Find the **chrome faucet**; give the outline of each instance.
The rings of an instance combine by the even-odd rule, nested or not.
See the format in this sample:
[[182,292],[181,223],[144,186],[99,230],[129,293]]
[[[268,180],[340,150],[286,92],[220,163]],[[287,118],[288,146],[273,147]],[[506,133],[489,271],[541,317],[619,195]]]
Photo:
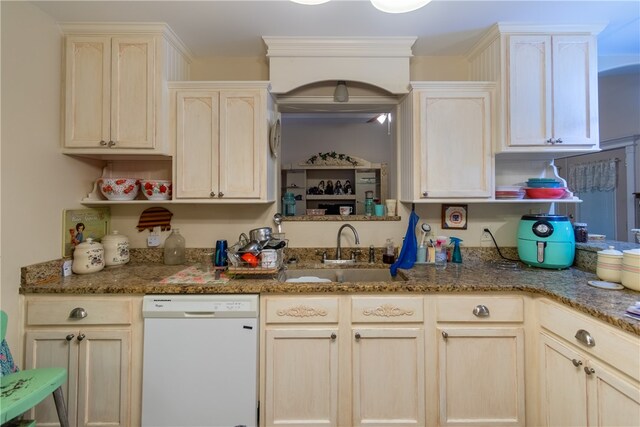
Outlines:
[[337,236],[336,258],[336,260],[340,260],[341,258],[341,235],[342,231],[346,226],[346,228],[350,228],[353,232],[355,237],[355,243],[358,244],[360,243],[358,234],[356,230],[352,225],[348,224],[344,224],[339,228]]

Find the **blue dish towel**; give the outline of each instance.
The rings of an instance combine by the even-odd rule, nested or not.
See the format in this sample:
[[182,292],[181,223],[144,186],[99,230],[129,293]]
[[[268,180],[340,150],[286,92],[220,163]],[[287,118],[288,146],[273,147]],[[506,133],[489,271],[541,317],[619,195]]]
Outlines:
[[409,220],[408,228],[404,240],[399,256],[395,263],[391,265],[390,272],[392,276],[397,276],[397,268],[409,269],[413,267],[416,260],[417,252],[417,240],[415,230],[420,217],[412,210]]

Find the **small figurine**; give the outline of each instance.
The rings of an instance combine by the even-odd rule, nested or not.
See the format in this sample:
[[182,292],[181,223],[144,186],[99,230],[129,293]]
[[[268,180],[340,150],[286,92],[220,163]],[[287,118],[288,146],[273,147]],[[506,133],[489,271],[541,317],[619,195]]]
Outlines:
[[321,194],[319,195],[325,194],[325,184],[324,180],[321,180],[318,185],[318,190],[317,194]]
[[341,180],[337,180],[335,184],[334,190],[334,194],[339,195],[340,195],[344,194],[342,185],[340,181]]
[[343,190],[345,195],[346,194],[348,195],[352,194],[352,187],[350,181],[351,180],[346,180]]
[[331,195],[335,194],[334,193],[334,189],[333,184],[331,180],[327,180],[326,186],[324,194]]

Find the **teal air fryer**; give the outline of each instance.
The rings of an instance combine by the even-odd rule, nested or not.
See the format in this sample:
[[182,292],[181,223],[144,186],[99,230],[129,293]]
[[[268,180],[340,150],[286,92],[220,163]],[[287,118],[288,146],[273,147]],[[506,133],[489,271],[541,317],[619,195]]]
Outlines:
[[530,266],[553,269],[561,269],[569,267],[573,264],[575,252],[575,238],[572,225],[567,216],[539,214],[537,215],[523,215],[520,221],[517,236],[518,254],[521,261]]

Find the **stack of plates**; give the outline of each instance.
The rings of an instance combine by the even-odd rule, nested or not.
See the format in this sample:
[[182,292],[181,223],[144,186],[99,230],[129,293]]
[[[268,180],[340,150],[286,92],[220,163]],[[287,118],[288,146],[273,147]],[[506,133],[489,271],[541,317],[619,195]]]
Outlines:
[[534,199],[558,199],[564,197],[566,193],[566,187],[562,186],[562,182],[554,178],[530,178],[526,184],[525,190],[527,198]]
[[521,186],[496,186],[495,195],[495,199],[522,199],[526,193]]

